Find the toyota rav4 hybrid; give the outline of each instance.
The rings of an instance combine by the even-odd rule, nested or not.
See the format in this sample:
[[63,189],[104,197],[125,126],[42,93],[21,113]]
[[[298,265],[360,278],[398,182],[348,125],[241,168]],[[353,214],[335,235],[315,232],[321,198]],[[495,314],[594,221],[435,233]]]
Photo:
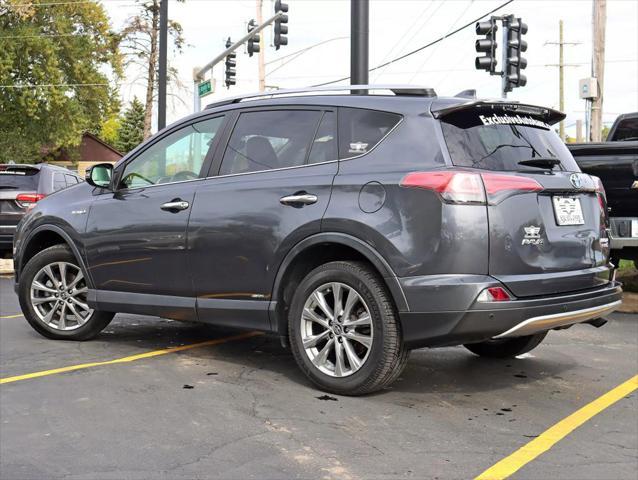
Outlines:
[[322,390],[347,395],[363,394],[386,387],[400,375],[412,348],[463,345],[476,355],[504,358],[519,355],[536,347],[552,329],[564,329],[578,323],[605,324],[602,318],[620,305],[621,289],[608,262],[609,248],[605,193],[598,179],[582,173],[551,126],[565,117],[553,109],[499,100],[478,100],[467,96],[440,98],[429,88],[356,87],[344,95],[333,91],[288,91],[221,101],[166,128],[128,154],[118,164],[93,166],[85,182],[43,198],[19,224],[15,244],[16,288],[25,317],[35,330],[52,339],[89,340],[106,327],[116,312],[155,315],[174,319],[273,332],[290,348],[301,370]]

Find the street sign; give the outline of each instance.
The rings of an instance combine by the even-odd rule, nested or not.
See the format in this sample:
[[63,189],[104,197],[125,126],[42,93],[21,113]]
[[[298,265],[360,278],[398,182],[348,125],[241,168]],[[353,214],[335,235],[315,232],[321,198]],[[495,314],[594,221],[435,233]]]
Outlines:
[[199,86],[198,87],[198,91],[199,97],[203,97],[211,93],[212,93],[212,87],[211,80],[207,80],[197,85]]

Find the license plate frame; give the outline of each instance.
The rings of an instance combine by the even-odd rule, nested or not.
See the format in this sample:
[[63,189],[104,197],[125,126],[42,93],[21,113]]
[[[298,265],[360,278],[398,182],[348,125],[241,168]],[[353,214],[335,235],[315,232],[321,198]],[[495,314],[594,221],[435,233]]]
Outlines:
[[552,197],[555,219],[558,226],[573,226],[584,225],[585,221],[580,198],[574,196],[556,195]]

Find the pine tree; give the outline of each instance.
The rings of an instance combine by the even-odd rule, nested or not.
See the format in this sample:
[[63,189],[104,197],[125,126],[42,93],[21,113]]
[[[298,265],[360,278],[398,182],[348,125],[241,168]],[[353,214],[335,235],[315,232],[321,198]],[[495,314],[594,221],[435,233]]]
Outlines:
[[117,139],[114,146],[122,153],[127,153],[143,141],[144,137],[144,125],[145,109],[143,105],[136,96],[133,100],[122,116],[120,125],[117,134]]

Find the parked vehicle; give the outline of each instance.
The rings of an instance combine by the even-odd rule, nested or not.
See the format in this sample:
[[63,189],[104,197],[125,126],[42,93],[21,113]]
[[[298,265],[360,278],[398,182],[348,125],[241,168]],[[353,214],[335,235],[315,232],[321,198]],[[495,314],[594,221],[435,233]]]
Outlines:
[[0,251],[11,249],[16,226],[27,211],[34,206],[37,201],[52,193],[70,185],[74,185],[84,180],[66,168],[45,164],[30,165],[24,164],[0,164]]
[[610,233],[612,262],[617,266],[620,259],[633,260],[638,269],[638,112],[620,115],[611,127],[606,143],[592,143],[568,144],[568,147],[582,171],[599,177],[604,185],[610,211]]
[[289,345],[300,368],[321,389],[351,396],[387,387],[401,373],[411,349],[465,344],[470,351],[488,357],[511,357],[534,349],[551,329],[563,329],[577,323],[604,324],[602,318],[620,304],[621,288],[611,277],[605,199],[599,180],[580,172],[568,150],[549,126],[565,117],[553,109],[503,101],[437,97],[432,89],[392,88],[384,95],[371,94],[383,87],[354,87],[358,94],[340,95],[319,90],[262,94],[223,101],[170,126],[128,154],[113,168],[109,163],[92,167],[85,182],[44,200],[21,222],[16,239],[16,287],[25,317],[36,330],[49,338],[83,340],[96,336],[118,311],[275,332]]

